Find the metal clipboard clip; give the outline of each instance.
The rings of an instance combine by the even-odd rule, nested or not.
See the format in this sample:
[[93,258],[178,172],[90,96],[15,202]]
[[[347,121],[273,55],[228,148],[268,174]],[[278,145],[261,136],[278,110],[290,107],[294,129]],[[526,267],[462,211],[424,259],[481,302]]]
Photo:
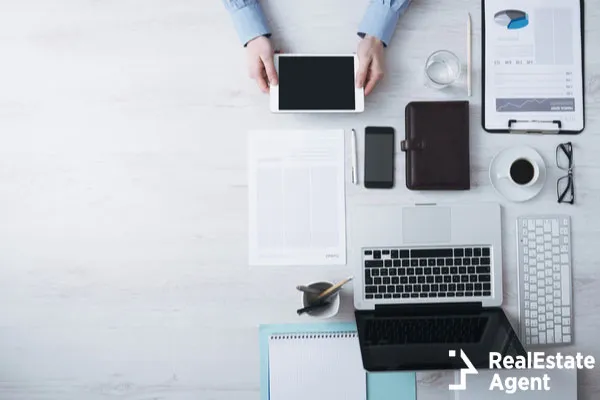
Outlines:
[[541,121],[543,120],[518,120],[512,119],[508,121],[508,131],[511,133],[543,134],[559,134],[562,127],[561,121],[557,120]]

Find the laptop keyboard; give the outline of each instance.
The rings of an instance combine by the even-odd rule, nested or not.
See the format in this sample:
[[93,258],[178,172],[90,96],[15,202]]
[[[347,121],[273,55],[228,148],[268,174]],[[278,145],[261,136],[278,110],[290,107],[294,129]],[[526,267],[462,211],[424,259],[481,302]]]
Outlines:
[[491,296],[491,247],[479,246],[477,247],[465,247],[417,249],[371,248],[363,250],[364,282],[364,294],[366,299],[431,298],[464,297],[480,297]]
[[368,321],[366,327],[365,344],[371,346],[433,343],[474,343],[479,342],[484,330],[488,318],[476,317],[420,318],[384,319],[379,318]]

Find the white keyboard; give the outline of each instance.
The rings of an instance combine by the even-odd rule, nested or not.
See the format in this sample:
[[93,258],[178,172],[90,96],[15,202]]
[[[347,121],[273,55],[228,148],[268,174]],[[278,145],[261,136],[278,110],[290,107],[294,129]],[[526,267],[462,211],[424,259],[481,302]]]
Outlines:
[[520,328],[520,336],[524,345],[568,344],[573,341],[572,277],[571,266],[571,246],[570,217],[562,215],[551,215],[549,216],[525,216],[517,219],[517,232]]

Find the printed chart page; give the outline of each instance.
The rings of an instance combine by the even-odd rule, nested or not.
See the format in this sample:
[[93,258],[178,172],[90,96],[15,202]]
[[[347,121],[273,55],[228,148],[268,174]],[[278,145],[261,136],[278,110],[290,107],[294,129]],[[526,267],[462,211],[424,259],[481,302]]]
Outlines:
[[508,130],[508,120],[516,120],[515,129],[520,124],[546,130],[558,126],[551,121],[561,121],[561,130],[580,131],[584,126],[582,38],[580,0],[484,0],[485,13],[485,95],[484,128],[491,130]]
[[249,248],[249,265],[344,265],[346,261],[345,204],[345,175],[344,130],[325,130],[321,131],[251,131],[248,136]]

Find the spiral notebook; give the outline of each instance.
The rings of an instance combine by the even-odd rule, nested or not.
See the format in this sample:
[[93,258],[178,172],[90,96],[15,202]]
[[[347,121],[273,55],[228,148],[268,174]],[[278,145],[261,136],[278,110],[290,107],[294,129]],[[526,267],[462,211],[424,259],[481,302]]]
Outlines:
[[[414,372],[385,372],[369,373],[364,371],[361,358],[355,323],[337,322],[327,323],[285,324],[262,325],[259,328],[260,372],[260,400],[320,399],[416,400],[416,377]],[[299,384],[313,390],[318,387],[317,395],[310,398]],[[328,397],[324,392],[336,388],[335,395]]]
[[357,332],[346,332],[283,334],[277,334],[269,336],[269,391],[271,400],[341,399],[350,400],[366,400],[366,373],[363,368]]

